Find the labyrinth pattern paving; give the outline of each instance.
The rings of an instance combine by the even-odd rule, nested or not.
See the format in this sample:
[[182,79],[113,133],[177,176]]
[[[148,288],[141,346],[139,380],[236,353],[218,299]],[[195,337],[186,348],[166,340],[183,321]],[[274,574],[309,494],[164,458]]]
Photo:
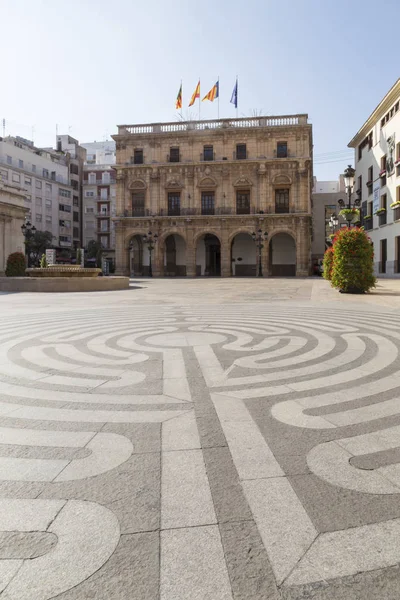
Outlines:
[[390,313],[351,309],[344,311],[310,304],[288,304],[250,307],[238,305],[196,307],[134,306],[102,310],[78,309],[35,314],[0,320],[0,592],[1,600],[95,599],[227,600],[277,598],[336,598],[333,591],[354,582],[372,591],[382,577],[400,577],[394,570],[400,562],[400,322]]

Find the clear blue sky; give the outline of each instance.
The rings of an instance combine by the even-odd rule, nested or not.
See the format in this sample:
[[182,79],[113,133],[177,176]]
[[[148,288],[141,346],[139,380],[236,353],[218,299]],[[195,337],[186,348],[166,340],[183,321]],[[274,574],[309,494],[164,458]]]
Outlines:
[[[235,109],[229,102],[235,79],[239,75],[239,116],[247,116],[255,110],[271,115],[307,112],[314,127],[315,173],[319,179],[335,179],[353,156],[346,144],[399,76],[398,44],[399,0],[245,0],[177,0],[170,2],[163,0],[70,0],[66,2],[50,0],[3,0],[1,15],[0,54],[2,58],[1,74],[0,117],[7,120],[6,134],[18,134],[31,139],[33,125],[35,144],[45,146],[54,145],[56,124],[60,133],[69,133],[83,142],[101,140],[115,132],[117,124],[176,120],[175,101],[181,79],[183,83],[184,116],[189,114],[187,105],[200,75],[203,96],[220,76],[220,117],[235,117]],[[217,103],[202,102],[201,118],[217,118]]]

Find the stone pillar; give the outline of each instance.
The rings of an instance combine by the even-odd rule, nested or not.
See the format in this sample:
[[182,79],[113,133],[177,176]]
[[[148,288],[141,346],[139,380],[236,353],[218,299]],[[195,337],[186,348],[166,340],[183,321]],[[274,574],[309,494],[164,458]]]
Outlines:
[[128,276],[130,275],[129,257],[129,251],[125,244],[125,229],[117,224],[115,230],[116,235],[115,256],[115,275]]
[[192,228],[187,228],[186,237],[186,275],[189,277],[196,277],[196,248],[194,242],[194,232]]
[[232,277],[231,264],[231,246],[229,240],[228,230],[222,230],[221,233],[221,277]]
[[154,249],[152,253],[152,268],[154,277],[160,277],[164,275],[164,243],[158,240],[155,245]]
[[306,220],[307,218],[301,217],[297,226],[296,245],[296,276],[301,277],[307,277],[309,274],[310,250],[310,239],[308,223]]
[[[269,258],[269,247],[270,249],[269,239],[268,239],[264,241],[264,247],[262,251],[262,267],[263,277],[269,277],[270,275]],[[258,267],[257,269],[257,274],[258,272]]]

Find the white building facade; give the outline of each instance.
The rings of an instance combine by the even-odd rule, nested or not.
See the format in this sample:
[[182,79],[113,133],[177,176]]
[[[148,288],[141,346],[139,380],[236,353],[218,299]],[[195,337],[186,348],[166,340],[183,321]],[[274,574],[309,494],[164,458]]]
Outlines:
[[378,276],[400,277],[400,80],[399,78],[351,141],[348,146],[355,149],[355,163],[356,171],[355,190],[361,197],[361,218],[362,224],[368,232],[374,245],[375,261],[375,271]]
[[72,248],[73,208],[73,190],[70,184],[67,157],[49,149],[41,149],[34,146],[32,142],[16,136],[14,137],[0,138],[0,177],[3,182],[20,187],[24,190],[25,196],[24,205],[28,209],[27,217],[38,230],[51,232],[53,236],[53,246],[61,248]]

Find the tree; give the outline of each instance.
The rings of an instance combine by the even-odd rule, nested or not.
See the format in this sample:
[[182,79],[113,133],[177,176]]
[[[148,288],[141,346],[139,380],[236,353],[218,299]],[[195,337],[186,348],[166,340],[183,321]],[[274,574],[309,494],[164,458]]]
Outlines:
[[78,248],[76,254],[76,263],[77,265],[81,265],[82,259],[82,252],[80,248]]
[[20,277],[25,276],[25,270],[26,266],[24,254],[20,252],[16,252],[9,255],[7,261],[6,269],[5,273],[7,277]]
[[373,261],[374,253],[370,238],[368,237],[363,228],[355,227],[350,228],[342,228],[335,235],[333,247],[333,263],[331,281],[331,285],[336,288],[345,293],[363,293],[375,287],[376,279],[373,272]]
[[48,264],[46,256],[46,254],[42,254],[42,256],[40,262],[40,268],[43,269],[48,268]]
[[40,231],[36,230],[34,234],[27,238],[25,242],[27,254],[30,254],[31,260],[31,264],[35,265],[39,264],[40,257],[45,253],[46,249],[51,248],[53,244],[53,239],[54,237],[51,232],[47,231]]
[[95,240],[91,240],[88,244],[87,249],[87,257],[90,258],[95,258],[96,260],[96,266],[99,268],[103,267],[102,266],[102,261],[103,247],[101,243],[99,241]]

